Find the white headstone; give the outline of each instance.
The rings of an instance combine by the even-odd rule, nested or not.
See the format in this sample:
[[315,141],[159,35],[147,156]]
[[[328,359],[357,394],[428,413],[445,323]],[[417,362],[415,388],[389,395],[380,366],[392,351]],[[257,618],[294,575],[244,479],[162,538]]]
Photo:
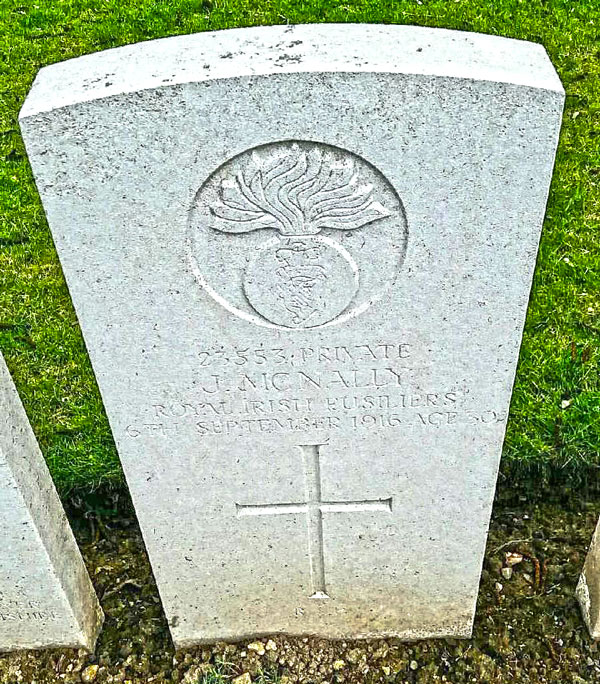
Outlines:
[[577,586],[576,593],[585,623],[592,638],[600,640],[600,519],[595,530]]
[[310,25],[246,29],[184,36],[119,48],[42,69],[20,116],[27,149],[106,406],[176,645],[276,632],[334,637],[469,635],[516,362],[559,131],[564,93],[542,46],[496,37],[411,27],[367,25]]
[[0,354],[0,518],[1,522],[0,565],[0,651],[57,647],[83,648],[93,650],[103,619],[101,610],[75,540],[29,422],[2,356]]

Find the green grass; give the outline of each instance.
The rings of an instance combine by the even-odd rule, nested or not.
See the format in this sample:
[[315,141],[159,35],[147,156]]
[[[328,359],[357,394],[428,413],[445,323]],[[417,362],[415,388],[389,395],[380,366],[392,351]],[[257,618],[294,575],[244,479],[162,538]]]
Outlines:
[[[234,684],[237,677],[235,673],[230,672],[229,668],[226,668],[218,666],[214,668],[211,666],[205,674],[201,674],[195,684]],[[277,684],[281,680],[275,675],[262,673],[251,677],[251,684]]]
[[[237,677],[242,677],[233,663],[229,662],[225,656],[218,656],[214,664],[210,664],[206,663],[200,666],[197,675],[187,675],[191,684],[223,684],[234,684]],[[276,671],[274,666],[265,670],[260,666],[258,672],[254,671],[251,677],[251,684],[279,684],[281,680]]]
[[53,62],[141,40],[198,31],[263,24],[318,22],[374,22],[416,24],[483,32],[544,43],[567,90],[564,123],[513,398],[503,459],[503,474],[514,482],[533,477],[583,481],[600,467],[600,131],[600,2],[596,0],[412,0],[171,0],[41,0],[35,2],[0,0],[0,294],[0,344],[60,490],[123,484],[121,470],[83,342],[31,176],[17,124],[17,113],[40,66]]

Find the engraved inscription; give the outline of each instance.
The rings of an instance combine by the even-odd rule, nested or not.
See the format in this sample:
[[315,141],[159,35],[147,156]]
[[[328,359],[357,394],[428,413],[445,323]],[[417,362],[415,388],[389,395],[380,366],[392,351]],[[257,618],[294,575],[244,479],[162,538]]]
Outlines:
[[0,610],[0,622],[19,621],[26,621],[33,620],[42,621],[58,619],[59,615],[53,611],[14,611],[6,612]]
[[330,346],[300,346],[273,347],[221,346],[197,351],[200,362],[192,394],[167,399],[151,398],[140,420],[127,426],[126,434],[135,440],[143,435],[168,438],[182,430],[192,430],[201,437],[241,436],[250,434],[311,433],[309,439],[320,439],[320,434],[345,430],[367,431],[380,429],[401,431],[454,429],[462,425],[488,429],[506,421],[506,412],[491,406],[481,406],[465,381],[430,384],[423,372],[432,365],[427,355],[411,342],[372,341],[368,343]]
[[359,500],[330,502],[322,500],[321,485],[320,452],[321,444],[298,446],[302,450],[305,484],[305,494],[304,501],[298,502],[250,505],[246,504],[236,504],[237,513],[239,517],[249,516],[295,514],[301,513],[306,515],[308,552],[312,590],[311,599],[329,599],[326,586],[323,532],[323,513],[348,513],[362,511],[392,512],[392,498],[373,500]]
[[[380,172],[367,162],[351,152],[324,144],[304,141],[283,141],[253,148],[231,159],[213,173],[198,191],[191,211],[187,246],[189,259],[196,278],[207,293],[232,313],[261,325],[286,329],[310,329],[341,322],[361,313],[378,300],[394,281],[405,254],[407,233],[404,211],[396,192]],[[208,253],[214,254],[214,259],[201,258]]]
[[0,593],[0,623],[27,621],[44,621],[58,619],[59,615],[53,610],[44,609],[38,601],[33,600],[22,602],[6,599]]

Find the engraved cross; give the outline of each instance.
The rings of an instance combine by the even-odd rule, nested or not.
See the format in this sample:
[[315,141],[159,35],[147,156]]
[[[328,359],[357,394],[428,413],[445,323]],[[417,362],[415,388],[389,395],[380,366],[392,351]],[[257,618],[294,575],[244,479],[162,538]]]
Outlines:
[[323,536],[323,513],[347,513],[363,511],[377,511],[390,512],[392,508],[392,498],[372,500],[330,501],[323,501],[321,492],[320,451],[321,444],[314,445],[300,445],[303,455],[305,487],[305,500],[300,502],[265,504],[236,504],[237,516],[277,515],[305,513],[307,518],[308,550],[312,588],[313,593],[309,598],[322,599],[329,598],[326,589]]

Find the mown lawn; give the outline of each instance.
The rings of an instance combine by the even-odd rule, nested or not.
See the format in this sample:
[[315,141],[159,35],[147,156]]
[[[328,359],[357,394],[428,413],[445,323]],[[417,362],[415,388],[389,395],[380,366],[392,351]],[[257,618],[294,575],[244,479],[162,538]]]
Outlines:
[[600,1],[596,0],[409,0],[203,0],[39,0],[35,2],[0,0],[0,344],[57,483],[61,491],[123,483],[121,470],[83,342],[27,162],[17,123],[18,111],[40,66],[132,42],[191,32],[272,23],[341,22],[373,22],[415,24],[483,32],[544,43],[567,91],[564,122],[514,393],[503,460],[503,474],[514,482],[542,477],[557,482],[584,481],[594,477],[600,462]]

